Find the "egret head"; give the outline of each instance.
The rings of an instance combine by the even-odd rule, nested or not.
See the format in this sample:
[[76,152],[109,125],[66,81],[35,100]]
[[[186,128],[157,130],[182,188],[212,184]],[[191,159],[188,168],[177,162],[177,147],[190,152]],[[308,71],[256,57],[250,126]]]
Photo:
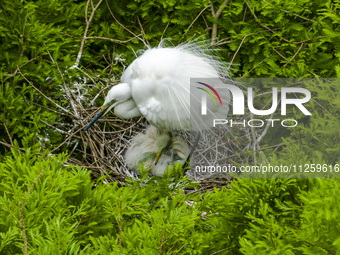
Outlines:
[[129,84],[125,83],[122,83],[112,87],[109,91],[103,105],[99,111],[90,122],[86,127],[83,132],[87,131],[94,123],[108,112],[114,107],[117,105],[125,102],[131,98],[131,92]]

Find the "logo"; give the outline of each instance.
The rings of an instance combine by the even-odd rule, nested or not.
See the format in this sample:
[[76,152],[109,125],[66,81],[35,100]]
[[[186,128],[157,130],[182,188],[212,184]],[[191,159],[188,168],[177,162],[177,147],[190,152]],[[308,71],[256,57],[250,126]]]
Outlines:
[[[212,91],[214,92],[214,93],[218,98],[221,105],[222,107],[222,102],[220,97],[216,90],[211,86],[202,82],[196,82],[207,87]],[[216,100],[215,99],[211,93],[207,90],[203,88],[197,87],[197,88],[202,90],[206,92],[206,93],[210,95],[210,96],[213,100],[216,106],[217,106]]]
[[[280,87],[281,99],[281,116],[287,115],[287,105],[294,105],[306,116],[313,115],[302,105],[308,102],[311,98],[311,93],[307,89],[294,87]],[[233,115],[244,115],[245,109],[245,96],[243,92],[240,88],[235,85],[227,84],[218,84],[212,88],[212,86],[202,82],[195,82],[202,85],[208,88],[216,95],[219,100],[221,107],[222,105],[222,101],[220,96],[215,89],[221,90],[219,92],[227,89],[230,93],[233,99],[231,103],[232,103]],[[249,110],[252,114],[261,116],[273,114],[277,109],[279,102],[278,97],[279,91],[277,87],[272,87],[272,93],[271,108],[266,110],[255,109],[254,104],[253,88],[248,86],[247,93],[247,105]],[[207,101],[206,94],[202,94],[201,101],[201,115],[207,115]],[[215,106],[219,106],[218,105],[212,93],[208,90],[200,87],[195,87],[206,92],[211,97],[215,104]],[[216,124],[224,124],[228,123],[228,120],[222,119],[214,119],[214,128]],[[260,127],[264,124],[262,120],[255,119],[253,120],[249,120],[248,122],[256,121],[261,122],[261,124],[253,127]],[[284,127],[293,127],[297,125],[297,121],[290,119],[289,121],[294,121],[295,124],[292,126],[288,126],[281,123]],[[288,93],[294,94],[296,98],[292,99],[287,97]],[[296,96],[296,95],[300,94],[304,94],[304,97],[300,97]],[[228,102],[225,102],[228,106],[230,98],[228,98]],[[267,120],[272,122],[273,127],[273,120]],[[248,124],[252,127],[254,125]],[[283,120],[283,122],[289,120]],[[223,101],[225,99],[222,97]],[[223,93],[220,95],[224,95]]]

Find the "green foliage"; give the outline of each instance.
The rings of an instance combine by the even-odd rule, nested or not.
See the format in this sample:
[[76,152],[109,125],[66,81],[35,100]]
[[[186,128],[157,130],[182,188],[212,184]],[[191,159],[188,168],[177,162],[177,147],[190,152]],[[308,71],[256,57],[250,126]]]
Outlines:
[[[339,9],[340,1],[309,1],[305,0],[293,1],[228,1],[227,5],[222,5],[222,0],[212,1],[214,12],[224,8],[219,18],[214,18],[211,13],[210,1],[165,1],[161,0],[149,1],[135,0],[131,2],[117,1],[102,1],[95,13],[87,1],[37,1],[5,0],[0,13],[0,64],[1,94],[0,106],[3,110],[0,115],[0,139],[10,142],[3,123],[5,123],[11,136],[21,142],[22,136],[30,137],[32,145],[39,140],[45,147],[54,148],[65,139],[65,134],[55,131],[59,129],[66,131],[79,124],[78,119],[68,111],[72,111],[68,99],[64,97],[63,81],[71,86],[85,76],[81,70],[69,68],[75,64],[86,26],[85,9],[88,18],[93,17],[87,31],[87,37],[97,37],[85,41],[79,68],[97,74],[92,76],[93,81],[97,82],[97,87],[92,87],[84,92],[87,98],[86,102],[90,102],[105,85],[100,77],[105,77],[109,81],[118,81],[124,67],[133,61],[138,50],[145,48],[144,42],[156,47],[162,38],[173,38],[172,42],[176,44],[190,40],[194,37],[210,40],[213,23],[218,23],[216,45],[221,49],[220,54],[223,60],[228,62],[232,61],[231,76],[238,77],[340,77]],[[61,151],[70,150],[76,141],[72,140],[61,147]],[[320,104],[328,110],[328,98]],[[314,98],[321,99],[322,95],[321,91],[317,91]],[[98,97],[98,105],[102,104],[102,98]],[[337,89],[333,98],[339,97]],[[5,153],[6,149],[2,147],[1,154]],[[95,1],[94,6],[99,2]]]
[[[332,179],[241,179],[232,183],[229,187],[202,194],[184,194],[183,189],[198,186],[181,175],[182,169],[178,166],[169,170],[163,177],[148,178],[147,172],[143,173],[140,181],[129,180],[129,185],[121,187],[116,183],[102,184],[103,177],[93,184],[89,172],[79,167],[66,165],[67,151],[72,149],[75,141],[71,139],[60,148],[58,156],[51,156],[40,147],[53,149],[68,137],[66,133],[74,127],[79,128],[83,123],[75,115],[65,94],[64,83],[75,89],[75,84],[89,73],[97,86],[84,89],[85,101],[90,106],[101,105],[103,98],[99,96],[94,105],[89,102],[110,82],[117,82],[125,66],[132,62],[139,50],[145,48],[144,42],[156,47],[162,38],[171,38],[174,45],[197,37],[210,40],[213,24],[217,24],[216,44],[224,61],[233,63],[230,70],[232,77],[288,77],[293,78],[340,77],[340,21],[340,0],[326,1],[282,1],[231,0],[223,7],[222,0],[212,1],[214,12],[225,7],[218,18],[212,17],[210,1],[167,1],[163,0],[103,1],[93,15],[91,5],[85,1],[67,0],[51,1],[5,0],[1,2],[0,19],[0,143],[0,254],[23,254],[26,241],[28,254],[258,254],[340,254],[339,195],[339,181]],[[268,149],[264,155],[267,161],[277,165],[315,163],[336,164],[339,160],[339,107],[340,89],[338,84],[321,82],[301,85],[312,92],[312,100],[305,106],[313,115],[306,119],[299,111],[287,110],[300,122],[296,128],[287,130],[277,127],[272,128],[261,142],[263,148],[284,141],[285,145],[278,149]],[[86,27],[85,10],[92,19],[87,36],[98,38],[86,39],[78,69],[70,69],[75,63]],[[264,95],[256,104],[264,106],[271,98]],[[270,89],[272,85],[264,84],[255,93]],[[12,140],[16,141],[11,151],[3,143],[10,144]]]
[[[23,253],[26,241],[28,254],[177,254],[210,254],[214,252],[225,254],[321,254],[328,251],[339,253],[339,242],[340,226],[338,222],[338,216],[340,212],[339,181],[332,179],[242,179],[232,182],[229,188],[208,192],[202,197],[200,193],[183,193],[182,188],[189,188],[194,185],[186,178],[181,177],[179,173],[180,169],[168,169],[163,178],[157,177],[139,181],[131,180],[131,185],[118,187],[118,182],[103,184],[104,176],[95,183],[90,180],[90,172],[78,167],[65,166],[66,155],[50,156],[46,153],[40,156],[40,147],[36,145],[22,152],[16,147],[11,150],[12,156],[7,156],[0,167],[0,254],[14,254]],[[165,186],[171,186],[166,193]]]

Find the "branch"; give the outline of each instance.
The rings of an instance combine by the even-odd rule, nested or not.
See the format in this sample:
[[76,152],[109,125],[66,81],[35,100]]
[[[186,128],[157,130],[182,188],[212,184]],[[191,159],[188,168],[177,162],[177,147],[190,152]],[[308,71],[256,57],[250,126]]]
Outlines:
[[[57,62],[55,61],[54,60],[49,51],[46,49],[53,63],[56,65],[57,69],[58,72],[62,79],[64,87],[64,89],[67,95],[69,100],[70,100],[71,105],[75,114],[78,118],[79,119],[80,117],[78,111],[78,110],[74,101],[69,87],[66,83],[60,70]],[[46,48],[46,45],[45,46]]]
[[224,1],[221,6],[217,11],[215,14],[214,9],[212,2],[210,2],[212,16],[214,20],[212,28],[211,43],[210,45],[214,45],[216,41],[217,33],[217,19],[219,18],[227,4],[228,4],[229,0],[224,0]]
[[85,39],[97,39],[108,40],[114,42],[125,43],[130,41],[136,38],[140,38],[138,37],[142,35],[140,34],[141,35],[137,35],[129,39],[124,41],[116,39],[109,38],[103,37],[97,37],[93,36],[89,37],[85,37]]
[[206,9],[210,7],[210,5],[208,5],[208,6],[201,10],[199,14],[197,16],[192,22],[187,29],[187,31],[181,36],[184,37],[186,35],[192,26],[201,15]]
[[162,247],[164,243],[165,235],[165,229],[163,229],[163,233],[160,247],[159,254],[160,255],[161,255],[162,251]]
[[2,122],[4,126],[8,136],[10,140],[11,145],[13,146],[13,142],[9,132],[6,125],[6,120],[3,121],[5,122]]
[[[75,69],[73,68],[78,67],[82,54],[85,42],[89,28],[91,22],[94,16],[95,11],[96,11],[100,4],[101,4],[102,0],[100,0],[96,6],[94,8],[93,2],[92,0],[88,0],[85,11],[85,17],[86,25],[82,41],[80,47],[75,64],[69,69]],[[91,3],[92,9],[92,10],[89,20],[87,16],[88,7],[89,3]]]
[[283,67],[284,67],[294,59],[302,48],[303,47],[303,43],[302,43],[298,50],[296,52],[290,60],[287,61],[290,61],[286,63]]
[[21,225],[21,227],[23,231],[24,248],[24,254],[27,255],[27,242],[25,228],[23,215],[22,202],[19,202],[20,208]]
[[139,34],[137,37],[137,35],[128,29],[117,20],[113,14],[111,10],[107,1],[108,0],[105,0],[110,13],[114,20],[123,28],[136,37],[140,40],[143,41],[139,36],[140,36]]
[[49,98],[33,85],[21,72],[20,68],[18,66],[18,71],[19,73],[28,83],[30,85],[38,92],[44,97],[59,108],[71,115],[75,118],[77,118],[77,119],[79,118],[72,113],[59,105]]
[[26,197],[30,192],[36,183],[38,179],[41,175],[43,173],[44,169],[43,168],[36,178],[32,184],[30,188],[27,192],[25,196]]
[[145,44],[144,40],[146,40],[146,41],[148,45],[145,46],[149,46],[150,48],[150,43],[149,42],[145,37],[145,33],[142,25],[138,16],[137,15],[137,19],[140,26],[143,39],[143,43]]

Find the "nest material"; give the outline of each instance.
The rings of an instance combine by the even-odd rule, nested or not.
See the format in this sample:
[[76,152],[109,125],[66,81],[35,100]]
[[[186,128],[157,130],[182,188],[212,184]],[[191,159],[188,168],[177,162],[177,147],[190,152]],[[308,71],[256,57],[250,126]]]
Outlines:
[[[110,88],[107,81],[100,86],[93,80],[80,79],[76,82],[60,85],[61,90],[65,92],[62,95],[65,103],[58,107],[65,110],[70,114],[62,114],[55,126],[47,125],[66,137],[62,143],[52,149],[51,153],[57,152],[59,148],[71,148],[68,164],[76,164],[92,171],[93,181],[104,175],[109,176],[105,180],[109,182],[118,181],[124,186],[128,177],[138,178],[135,173],[127,168],[124,158],[124,153],[130,145],[132,137],[144,131],[149,124],[144,117],[125,120],[115,115],[112,111],[107,114],[108,119],[101,119],[85,133],[81,132],[95,114],[98,107],[93,107],[96,98],[105,96],[104,91]],[[260,147],[260,141],[267,133],[269,126],[254,129],[248,126],[244,127],[237,125],[233,127],[224,126],[221,130],[214,133],[208,132],[202,134],[192,159],[195,164],[204,165],[229,164],[233,166],[250,164],[257,161],[262,155],[262,150],[267,149]],[[205,190],[228,185],[231,176],[225,173],[198,172],[193,168],[185,174],[201,184],[201,188]],[[196,134],[175,129],[174,133],[186,139],[190,145],[195,143]],[[88,96],[90,90],[99,92],[93,97]],[[239,118],[231,117],[239,123],[243,121]],[[252,116],[243,117],[247,122]],[[279,148],[283,143],[267,148],[273,147]],[[68,122],[71,116],[72,122]],[[10,148],[11,145],[4,144]],[[102,79],[97,83],[102,83]],[[68,116],[66,120],[64,116]]]
[[[105,97],[106,91],[111,87],[107,83],[100,86],[93,80],[80,79],[76,82],[60,85],[61,89],[65,91],[63,94],[65,104],[61,105],[73,116],[72,123],[67,121],[61,116],[59,122],[54,129],[62,134],[66,136],[65,140],[53,149],[52,153],[62,147],[72,148],[68,162],[92,170],[92,177],[95,180],[103,175],[107,176],[106,181],[108,182],[119,181],[123,186],[127,177],[138,178],[135,173],[128,168],[124,159],[124,153],[130,145],[132,137],[144,131],[149,124],[144,117],[137,118],[126,120],[116,116],[112,111],[106,114],[107,119],[101,119],[85,133],[81,132],[83,129],[93,117],[99,107],[93,107],[95,99],[99,97]],[[238,164],[250,164],[261,158],[261,151],[266,148],[260,148],[259,142],[265,135],[269,127],[267,126],[255,129],[248,126],[244,127],[239,125],[232,127],[226,125],[219,131],[214,133],[208,132],[203,133],[192,158],[193,162],[198,165],[205,165],[228,164],[235,166]],[[223,186],[227,184],[230,180],[230,176],[225,173],[197,172],[195,168],[191,168],[186,174],[191,178],[201,183],[202,187]],[[196,136],[195,132],[192,133],[178,130],[174,133],[181,136],[187,140],[190,145],[194,144]],[[89,90],[99,92],[94,96],[89,96]],[[231,117],[239,123],[243,120]],[[247,120],[253,116],[246,116],[243,119]],[[99,80],[98,83],[102,83],[102,79]],[[249,150],[252,151],[250,155]]]
[[[77,152],[74,156],[69,158],[69,163],[76,164],[85,168],[92,170],[93,179],[96,179],[103,175],[111,176],[105,179],[109,182],[118,181],[124,184],[127,177],[138,178],[134,171],[128,168],[124,159],[124,155],[131,142],[132,138],[139,133],[144,132],[149,124],[144,117],[137,118],[126,120],[116,116],[112,111],[107,114],[108,119],[101,119],[85,133],[81,134],[82,142],[78,145]],[[250,129],[235,127],[226,129],[222,128],[219,133],[203,133],[195,150],[192,160],[193,163],[202,165],[227,164],[235,165],[237,162],[242,163],[247,161],[248,155],[243,152],[243,158],[239,156],[244,148],[249,145]],[[201,188],[208,189],[214,187],[226,186],[230,181],[231,177],[225,173],[197,172],[194,167],[185,173],[192,179],[194,179],[201,183]],[[185,138],[190,145],[194,144],[197,134],[179,130],[174,130],[175,134]],[[95,113],[92,109],[82,113],[87,114],[85,125],[91,120]]]
[[[112,111],[107,114],[108,119],[101,119],[85,133],[80,132],[94,116],[98,107],[93,107],[95,100],[99,97],[104,97],[110,87],[109,82],[90,73],[85,75],[91,79],[79,78],[68,83],[64,81],[59,87],[62,92],[63,105],[58,107],[66,110],[72,117],[73,122],[70,123],[61,118],[59,125],[51,127],[62,134],[67,136],[64,142],[54,148],[52,152],[63,146],[72,147],[68,162],[91,170],[94,181],[102,175],[111,176],[106,178],[106,182],[118,181],[124,184],[127,177],[138,178],[135,173],[128,168],[124,159],[124,153],[130,145],[132,137],[144,131],[149,124],[144,117],[125,120],[115,115]],[[238,125],[230,128],[227,124],[219,131],[213,132],[203,132],[192,158],[193,163],[197,165],[205,165],[228,164],[232,166],[250,164],[257,161],[262,156],[261,151],[265,149],[260,147],[260,141],[266,135],[269,125],[259,128],[245,127]],[[225,173],[197,172],[194,167],[186,173],[191,179],[195,179],[203,185],[214,183],[218,186],[229,182],[231,178]],[[174,133],[186,139],[190,145],[195,143],[196,134],[178,130]],[[244,118],[247,122],[253,116],[245,116],[241,118],[231,118],[240,123]],[[94,97],[93,91],[98,91]],[[277,147],[283,145],[278,143]],[[252,151],[252,156],[248,151]],[[91,90],[92,96],[89,95]]]

